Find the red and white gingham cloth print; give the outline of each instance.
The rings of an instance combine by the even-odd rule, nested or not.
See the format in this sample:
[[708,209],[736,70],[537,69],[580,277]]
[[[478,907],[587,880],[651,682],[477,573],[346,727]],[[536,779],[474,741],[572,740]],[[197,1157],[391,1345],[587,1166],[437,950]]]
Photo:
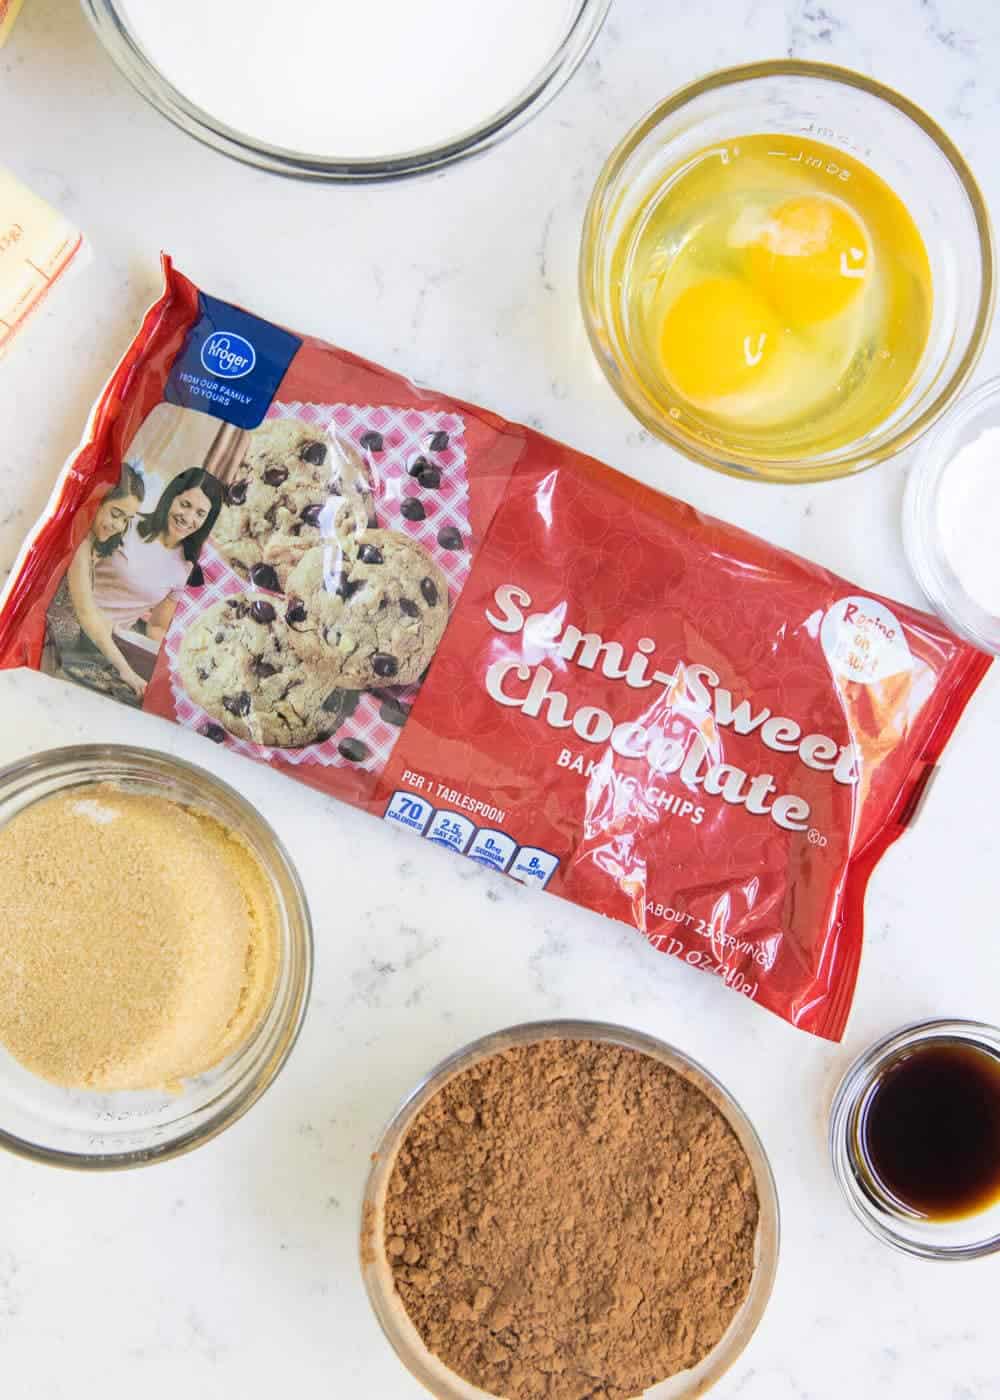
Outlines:
[[[335,429],[355,443],[371,466],[376,484],[375,506],[379,527],[393,529],[421,543],[448,579],[450,602],[453,608],[468,578],[473,550],[469,517],[463,419],[457,415],[375,406],[305,404],[294,402],[272,404],[267,419],[297,417],[327,432]],[[286,763],[360,768],[377,773],[384,767],[402,730],[384,721],[379,712],[382,701],[367,692],[361,694],[356,710],[325,743],[294,749],[277,749],[227,735],[229,747],[263,761],[278,752]],[[193,701],[184,690],[177,665],[183,634],[207,608],[224,598],[249,591],[249,585],[207,543],[200,559],[205,584],[185,591],[179,602],[165,644],[178,722],[197,731],[218,722]],[[406,469],[421,454],[441,471],[440,488],[425,489]],[[340,754],[338,745],[347,737],[363,741],[369,753],[361,763],[352,763]],[[454,551],[442,550],[436,535],[445,524],[458,529],[464,548]],[[412,522],[401,513],[402,501],[408,496],[418,496],[426,511],[426,519]],[[382,435],[384,451],[375,453],[360,448],[360,437],[372,430]],[[418,685],[393,689],[400,702],[409,706],[417,696]],[[450,444],[442,451],[431,451],[429,444],[433,433],[446,431]]]

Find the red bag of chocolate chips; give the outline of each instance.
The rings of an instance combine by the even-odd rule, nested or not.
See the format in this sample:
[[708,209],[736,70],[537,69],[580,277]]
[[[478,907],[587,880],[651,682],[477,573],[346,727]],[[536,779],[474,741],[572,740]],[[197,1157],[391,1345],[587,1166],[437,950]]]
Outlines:
[[0,614],[0,665],[38,668],[176,722],[491,868],[637,927],[655,947],[683,958],[804,1029],[838,1039],[848,1016],[861,948],[864,889],[875,862],[904,827],[954,725],[989,663],[930,616],[868,593],[818,567],[662,495],[558,443],[203,294],[165,260],[166,285],[97,403],[83,439],[11,573]]

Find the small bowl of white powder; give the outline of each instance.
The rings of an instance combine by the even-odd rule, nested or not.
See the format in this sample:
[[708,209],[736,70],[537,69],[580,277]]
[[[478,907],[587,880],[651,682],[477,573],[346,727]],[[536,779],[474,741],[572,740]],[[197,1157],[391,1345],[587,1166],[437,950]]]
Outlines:
[[908,482],[903,511],[904,541],[907,555],[921,587],[935,609],[956,632],[984,651],[1000,655],[1000,380],[992,379],[963,399],[922,443]]
[[113,60],[141,95],[185,131],[230,156],[277,173],[321,180],[383,180],[436,168],[484,150],[531,119],[569,80],[600,30],[612,0],[492,0],[487,6],[464,0],[365,0],[361,5],[309,0],[277,5],[270,0],[170,0],[83,0],[84,8]]

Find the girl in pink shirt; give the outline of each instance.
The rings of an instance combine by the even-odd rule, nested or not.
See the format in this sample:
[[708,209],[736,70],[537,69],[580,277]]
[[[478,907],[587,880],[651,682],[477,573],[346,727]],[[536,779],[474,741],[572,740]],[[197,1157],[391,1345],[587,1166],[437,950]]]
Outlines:
[[96,551],[91,573],[86,574],[73,563],[69,572],[70,596],[83,633],[139,699],[147,684],[134,671],[115,640],[115,629],[129,629],[143,619],[146,636],[159,643],[167,632],[178,599],[223,504],[223,487],[213,475],[197,467],[176,475],[164,489],[153,510],[142,516],[112,551]]
[[107,642],[95,613],[93,597],[94,577],[97,566],[119,550],[145,495],[143,475],[130,466],[124,464],[119,482],[110,489],[101,501],[88,534],[78,547],[57,593],[49,607],[47,621],[49,638],[60,655],[79,647],[85,617],[90,625],[84,634],[98,636],[106,645],[98,646],[127,684],[138,691],[142,684],[113,642]]

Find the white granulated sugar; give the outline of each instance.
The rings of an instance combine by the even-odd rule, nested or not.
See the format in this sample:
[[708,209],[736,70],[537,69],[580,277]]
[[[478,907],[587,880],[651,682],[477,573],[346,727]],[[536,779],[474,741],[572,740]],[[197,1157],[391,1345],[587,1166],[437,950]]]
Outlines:
[[960,450],[944,472],[939,484],[937,506],[942,547],[963,588],[972,600],[994,618],[1000,618],[1000,428],[989,428]]
[[332,0],[169,0],[124,0],[120,8],[133,35],[154,65],[184,96],[222,122],[255,139],[303,153],[332,157],[371,159],[439,145],[473,129],[509,104],[545,66],[567,34],[579,0],[365,0],[350,4]]

